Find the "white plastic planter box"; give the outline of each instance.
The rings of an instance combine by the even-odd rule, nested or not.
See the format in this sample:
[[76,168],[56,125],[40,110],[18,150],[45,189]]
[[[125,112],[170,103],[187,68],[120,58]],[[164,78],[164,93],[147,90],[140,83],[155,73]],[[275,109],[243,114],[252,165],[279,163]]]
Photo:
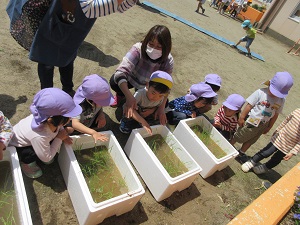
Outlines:
[[[145,191],[126,156],[115,137],[111,131],[100,132],[108,136],[109,140],[106,142],[97,141],[97,145],[105,145],[109,150],[111,156],[119,170],[128,188],[128,192],[99,203],[94,202],[88,187],[75,156],[72,146],[63,144],[59,154],[58,161],[62,173],[72,202],[80,225],[93,225],[101,223],[104,219],[113,215],[117,215],[118,216],[131,210],[132,210],[145,192]],[[79,135],[77,136],[72,136],[73,141],[73,145],[82,145],[82,150],[95,147],[94,139],[89,135]]]
[[151,126],[153,134],[160,134],[165,140],[170,147],[172,146],[173,151],[182,163],[184,164],[188,171],[176,177],[171,177],[164,167],[145,141],[144,138],[150,136],[144,128],[136,129],[133,130],[126,144],[124,149],[127,155],[141,176],[154,197],[158,202],[163,200],[172,195],[176,191],[181,191],[189,187],[201,171],[200,167],[174,136],[165,126],[159,125]]
[[[202,170],[200,174],[203,178],[207,178],[213,174],[217,171],[220,171],[229,165],[234,159],[238,154],[238,152],[213,126],[205,117],[201,116],[189,119],[181,120],[175,129],[173,133],[174,135],[192,156],[200,166],[201,166]],[[205,131],[209,133],[211,139],[227,154],[221,158],[216,158],[215,156],[200,139],[194,132],[190,127],[195,125],[200,125],[203,129]]]
[[[19,213],[19,217],[20,221],[16,221],[17,224],[26,225],[32,225],[32,220],[28,204],[28,202],[25,188],[22,174],[21,170],[17,153],[15,147],[7,147],[7,149],[3,152],[4,156],[2,161],[6,161],[10,162],[11,169],[13,178],[14,189],[16,197],[18,213]],[[0,179],[5,179],[2,177],[0,177]]]

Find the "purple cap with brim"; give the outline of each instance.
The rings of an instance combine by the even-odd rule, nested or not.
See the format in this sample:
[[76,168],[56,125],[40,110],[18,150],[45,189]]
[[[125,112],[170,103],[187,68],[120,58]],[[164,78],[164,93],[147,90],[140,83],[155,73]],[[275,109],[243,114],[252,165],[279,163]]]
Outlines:
[[223,102],[223,105],[232,110],[240,110],[244,104],[245,102],[245,100],[241,95],[237,94],[233,94],[229,95],[227,99]]
[[221,87],[222,80],[220,76],[216,74],[207,74],[205,77],[205,82],[211,84]]
[[78,104],[82,103],[85,99],[91,100],[98,105],[103,106],[108,106],[114,103],[114,98],[110,90],[110,87],[106,79],[96,74],[94,74],[85,77],[82,83],[77,90],[74,96],[74,102]]
[[293,85],[293,78],[290,73],[286,72],[277,72],[274,77],[270,80],[269,87],[270,92],[277,97],[282,98],[286,97],[287,96],[290,89]]
[[33,102],[30,107],[30,110],[33,115],[33,119],[31,125],[32,129],[36,129],[40,126],[42,122],[46,121],[50,117],[55,116],[74,117],[80,115],[82,111],[81,107],[73,101],[72,97],[60,89],[56,88],[46,88],[39,91],[34,97]]
[[203,82],[201,82],[197,84],[193,84],[190,88],[189,94],[185,95],[185,100],[189,102],[195,101],[197,99],[201,97],[208,98],[215,97],[217,94],[212,90],[211,86]]

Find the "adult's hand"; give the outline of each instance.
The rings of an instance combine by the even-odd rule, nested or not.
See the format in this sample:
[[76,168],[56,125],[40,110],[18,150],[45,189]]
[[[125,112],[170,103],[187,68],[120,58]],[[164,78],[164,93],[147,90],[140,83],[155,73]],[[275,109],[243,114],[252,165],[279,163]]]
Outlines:
[[132,95],[128,97],[127,96],[126,101],[123,108],[124,112],[123,113],[125,117],[130,118],[133,116],[133,110],[137,110],[137,106],[136,99],[132,96],[134,95]]

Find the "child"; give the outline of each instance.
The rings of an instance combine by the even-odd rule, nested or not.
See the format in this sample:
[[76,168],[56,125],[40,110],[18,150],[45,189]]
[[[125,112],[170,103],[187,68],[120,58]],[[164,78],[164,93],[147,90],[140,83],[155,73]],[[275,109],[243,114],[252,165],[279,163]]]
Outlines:
[[207,1],[205,0],[196,0],[199,2],[197,8],[198,9],[194,12],[200,13],[199,12],[200,7],[202,10],[202,14],[204,14],[205,10],[203,7],[203,4]]
[[59,150],[63,141],[71,145],[72,141],[68,134],[70,130],[65,130],[63,126],[69,122],[71,117],[79,115],[82,111],[81,107],[74,102],[70,95],[57,88],[47,88],[38,92],[34,97],[33,103],[31,104],[30,109],[32,114],[18,122],[13,128],[14,132],[10,145],[15,146],[19,155],[21,168],[25,175],[31,178],[39,178],[42,174],[42,170],[36,163],[37,159],[49,164]]
[[[145,87],[152,73],[158,70],[166,72],[171,75],[173,70],[173,56],[170,54],[172,45],[171,36],[169,29],[162,25],[156,25],[149,30],[143,41],[135,44],[126,55],[114,74],[113,75],[110,80],[110,85],[113,90],[116,91],[115,103],[110,106],[115,107],[119,106],[122,99],[126,98],[125,106],[123,107],[125,116],[128,118],[132,117],[133,109],[137,109],[137,104],[135,99],[129,89],[133,88],[137,89],[141,89]],[[164,105],[163,103],[157,112],[162,124],[166,124],[166,119],[164,111]],[[165,98],[164,103],[168,100]]]
[[108,106],[114,103],[114,99],[109,86],[107,80],[97,74],[93,74],[85,77],[82,83],[77,90],[73,98],[74,102],[82,107],[82,113],[76,117],[72,118],[72,127],[79,132],[88,134],[92,135],[95,141],[99,140],[104,141],[107,139],[104,135],[99,133],[94,129],[105,127],[106,123],[105,115],[102,108],[104,106]]
[[251,23],[250,20],[245,20],[242,24],[243,29],[246,30],[246,36],[245,36],[238,41],[239,42],[234,45],[230,45],[232,46],[230,47],[237,48],[237,44],[238,45],[242,42],[246,42],[246,46],[245,46],[248,52],[246,55],[247,56],[251,58],[251,55],[250,46],[255,38],[256,30],[253,28]]
[[235,142],[243,143],[241,149],[239,150],[240,156],[244,156],[248,148],[257,141],[260,136],[267,133],[271,129],[278,117],[279,113],[281,113],[285,102],[285,98],[293,84],[293,77],[287,72],[277,72],[273,78],[269,81],[265,82],[269,87],[260,89],[257,90],[246,99],[247,103],[240,115],[238,122],[239,127],[237,131],[234,135],[231,141],[231,144],[235,144]]
[[137,128],[141,126],[145,128],[149,134],[152,134],[152,131],[150,127],[149,123],[156,124],[155,118],[155,114],[160,105],[164,104],[164,100],[168,95],[173,85],[173,81],[171,76],[167,73],[162,71],[156,71],[151,75],[149,83],[144,89],[140,89],[135,92],[134,96],[138,105],[138,109],[133,111],[133,117],[129,119],[125,117],[122,118],[121,122],[119,127],[121,132],[126,134],[130,133],[132,129]]
[[[261,174],[266,172],[270,169],[278,165],[282,160],[282,159],[286,161],[290,159],[293,155],[297,155],[300,149],[300,107],[291,113],[278,127],[272,135],[270,143],[265,147],[257,153],[248,161],[244,163],[241,167],[244,172],[248,172],[249,170],[253,168],[253,171],[257,174]],[[272,155],[272,157],[266,163],[256,166],[255,165],[260,161],[265,158],[267,158]]]
[[167,113],[168,123],[171,125],[176,125],[181,121],[179,120],[190,118],[194,118],[202,114],[201,113],[200,111],[202,107],[204,107],[208,104],[212,104],[213,98],[217,95],[212,89],[209,85],[203,82],[201,82],[197,84],[194,84],[191,86],[188,94],[184,96],[178,98],[171,101],[168,105],[171,110]]
[[13,129],[12,125],[11,125],[9,120],[5,117],[3,113],[0,110],[0,160],[4,159],[3,158],[3,151],[5,150],[13,135]]
[[223,14],[224,12],[224,7],[226,7],[225,10],[226,10],[230,2],[230,0],[221,0],[220,4],[218,6],[217,13]]
[[[220,90],[221,86],[222,80],[220,76],[216,74],[209,74],[205,76],[205,83],[211,86],[212,90],[216,93]],[[200,113],[203,114],[211,110],[212,109],[212,105],[217,105],[218,103],[218,95],[216,95],[213,99],[211,104],[208,104],[203,107],[202,106],[199,110]]]
[[230,94],[219,110],[214,118],[214,122],[213,124],[224,137],[229,141],[236,130],[237,129],[238,119],[239,113],[241,109],[245,102],[245,100],[241,95],[237,94]]

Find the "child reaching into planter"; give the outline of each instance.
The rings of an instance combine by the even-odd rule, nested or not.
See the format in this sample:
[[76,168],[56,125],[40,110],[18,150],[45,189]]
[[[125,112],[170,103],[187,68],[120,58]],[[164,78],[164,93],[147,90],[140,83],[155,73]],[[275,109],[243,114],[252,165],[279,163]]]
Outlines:
[[[300,148],[300,107],[299,109],[294,110],[291,114],[287,116],[285,120],[280,124],[272,135],[270,143],[253,156],[250,160],[244,163],[241,168],[244,172],[248,172],[253,168],[254,173],[259,174],[264,173],[278,165],[282,160],[288,161],[290,159],[299,152]],[[271,157],[266,163],[257,166],[255,165],[263,159]]]
[[9,120],[4,115],[0,110],[0,160],[4,159],[3,158],[3,151],[5,150],[9,143],[13,135],[13,128]]
[[236,130],[237,128],[239,114],[243,105],[244,105],[245,101],[245,100],[241,95],[237,94],[232,94],[228,96],[228,97],[221,107],[218,111],[214,118],[214,121],[213,126],[216,127],[219,132],[229,141]]
[[68,134],[74,129],[62,127],[69,122],[71,117],[79,115],[82,111],[81,107],[74,102],[70,95],[58,88],[45,88],[38,92],[34,97],[33,103],[31,104],[30,109],[32,114],[18,122],[13,128],[14,134],[9,145],[15,146],[19,155],[21,168],[25,175],[31,178],[37,178],[43,175],[41,168],[37,165],[37,161],[39,160],[47,164],[51,163],[57,152],[58,152],[63,141],[71,145],[72,141]]
[[241,157],[245,156],[245,153],[250,146],[255,143],[262,134],[266,134],[273,126],[278,117],[279,113],[281,113],[285,102],[285,98],[293,84],[293,77],[287,72],[277,72],[273,78],[269,81],[266,81],[264,84],[268,85],[268,88],[262,88],[257,90],[253,93],[246,99],[247,103],[240,115],[238,122],[239,127],[233,136],[230,144],[242,143],[242,147],[239,151]]
[[231,45],[231,47],[236,48],[237,48],[237,44],[238,45],[242,42],[246,42],[246,48],[248,53],[245,55],[251,58],[251,53],[250,46],[254,40],[255,39],[256,31],[252,26],[250,20],[246,20],[242,23],[242,27],[246,32],[246,36],[245,36],[238,41],[235,45]]
[[217,94],[212,90],[211,86],[203,82],[201,82],[197,84],[194,84],[190,87],[189,92],[187,95],[177,98],[169,102],[168,107],[170,111],[167,114],[168,123],[171,125],[177,125],[180,121],[181,120],[189,118],[194,118],[201,115],[201,108],[205,107],[208,104],[212,104],[213,99]]
[[167,73],[162,71],[155,71],[150,77],[149,83],[147,84],[145,88],[137,90],[134,95],[137,103],[138,108],[137,110],[133,110],[133,114],[132,118],[126,118],[125,116],[121,119],[119,128],[122,133],[129,134],[133,129],[141,127],[145,128],[149,134],[153,134],[150,125],[160,124],[157,119],[158,115],[156,114],[159,107],[164,103],[164,99],[168,96],[173,85],[173,81],[171,76]]
[[77,131],[83,133],[92,135],[96,143],[97,140],[106,141],[107,137],[96,130],[102,128],[106,125],[105,115],[102,107],[110,105],[114,103],[114,98],[110,90],[110,87],[106,79],[96,74],[94,74],[85,77],[82,83],[77,90],[73,98],[74,102],[82,107],[82,113],[76,117],[72,118],[72,127]]

